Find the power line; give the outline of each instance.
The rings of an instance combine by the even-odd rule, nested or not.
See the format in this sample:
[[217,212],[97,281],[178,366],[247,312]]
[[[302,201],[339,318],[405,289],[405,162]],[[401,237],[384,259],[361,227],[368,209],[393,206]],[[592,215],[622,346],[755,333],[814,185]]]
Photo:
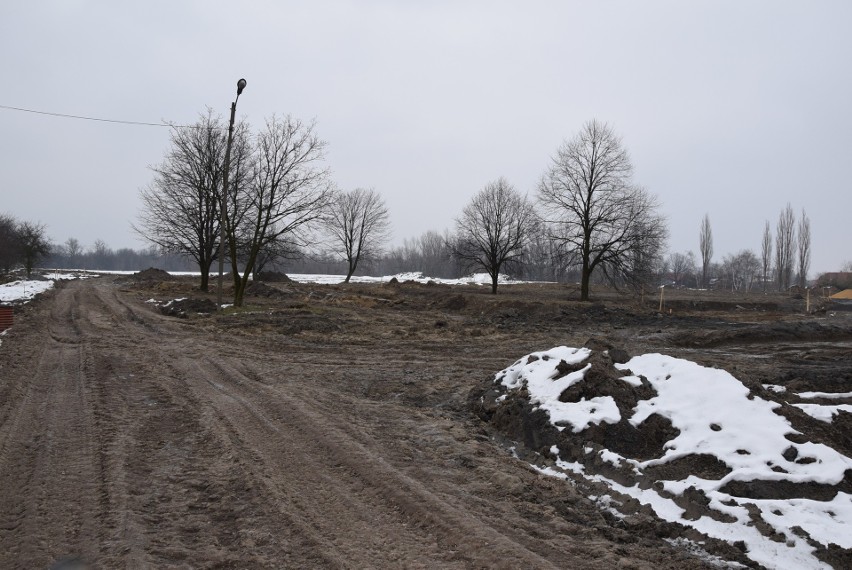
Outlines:
[[85,116],[43,111],[4,105],[0,105],[0,109],[12,110],[17,111],[64,118],[112,123],[140,126],[149,126],[173,128],[200,128],[196,125],[180,125],[162,122],[157,123],[110,119]]

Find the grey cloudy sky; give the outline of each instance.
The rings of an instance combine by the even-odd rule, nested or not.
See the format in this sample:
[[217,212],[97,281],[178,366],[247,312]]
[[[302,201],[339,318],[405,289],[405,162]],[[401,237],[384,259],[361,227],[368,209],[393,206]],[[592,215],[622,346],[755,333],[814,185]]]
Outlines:
[[[786,203],[811,217],[813,250],[811,274],[834,269],[851,257],[849,234],[852,199],[849,178],[852,152],[852,1],[610,1],[592,2],[408,1],[315,1],[292,2],[140,1],[6,1],[0,11],[0,105],[135,121],[191,123],[209,106],[227,115],[237,79],[245,77],[249,83],[239,102],[238,115],[257,126],[274,113],[316,120],[318,133],[329,142],[328,163],[340,188],[373,187],[384,195],[392,215],[395,241],[449,227],[475,191],[501,175],[530,195],[558,145],[593,117],[612,124],[630,150],[637,181],[658,196],[671,225],[670,250],[697,252],[699,220],[708,212],[714,233],[715,258],[748,247],[758,252],[764,221],[774,223]],[[0,212],[46,223],[55,242],[75,237],[88,246],[100,238],[114,248],[143,246],[129,228],[139,209],[138,190],[152,179],[148,166],[159,162],[168,147],[169,129],[64,119],[0,109]]]

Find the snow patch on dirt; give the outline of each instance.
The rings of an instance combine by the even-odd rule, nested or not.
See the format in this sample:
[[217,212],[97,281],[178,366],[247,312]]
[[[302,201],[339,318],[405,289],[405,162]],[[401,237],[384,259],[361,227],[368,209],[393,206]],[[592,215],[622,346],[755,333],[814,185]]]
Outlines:
[[[813,443],[777,411],[784,405],[759,397],[729,372],[661,354],[644,354],[620,364],[609,361],[606,353],[562,346],[529,354],[497,374],[478,402],[480,416],[492,420],[544,455],[549,447],[552,464],[534,466],[541,474],[600,483],[620,495],[650,507],[659,518],[744,549],[749,559],[769,568],[829,568],[825,561],[843,566],[852,553],[852,459],[821,443]],[[808,413],[850,411],[848,406],[795,405]],[[605,511],[623,504],[617,499],[600,504],[600,494],[593,496]],[[659,447],[648,446],[647,439],[657,439]]]
[[52,288],[55,283],[51,280],[39,281],[33,280],[20,280],[0,285],[0,302],[5,303],[25,303],[30,301],[38,295]]

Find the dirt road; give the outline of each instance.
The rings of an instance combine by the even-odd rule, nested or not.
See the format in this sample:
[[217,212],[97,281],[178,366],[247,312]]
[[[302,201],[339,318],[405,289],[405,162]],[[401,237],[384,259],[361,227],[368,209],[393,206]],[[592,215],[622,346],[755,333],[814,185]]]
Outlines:
[[93,568],[696,568],[703,564],[656,538],[630,533],[563,482],[538,475],[495,443],[464,405],[473,384],[546,341],[533,335],[490,337],[475,331],[459,332],[425,312],[422,326],[410,324],[411,316],[355,306],[340,314],[292,305],[287,322],[314,318],[328,328],[287,335],[261,312],[250,333],[224,320],[181,320],[157,314],[133,295],[104,278],[68,283],[28,309],[0,348],[0,568],[46,568],[62,558],[79,557]]

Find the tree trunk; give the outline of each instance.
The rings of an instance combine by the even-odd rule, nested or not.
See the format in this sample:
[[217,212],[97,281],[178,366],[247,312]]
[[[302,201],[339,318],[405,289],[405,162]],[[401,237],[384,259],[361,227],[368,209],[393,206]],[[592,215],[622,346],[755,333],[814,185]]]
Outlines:
[[492,282],[491,293],[495,295],[496,295],[497,291],[498,283],[498,275],[500,275],[496,273],[491,276],[492,278]]
[[245,288],[242,284],[242,281],[240,281],[240,285],[235,289],[234,296],[234,307],[242,307],[244,302],[244,298]]
[[348,263],[348,270],[344,283],[349,283],[352,276],[357,266],[357,260],[354,261],[354,262],[350,259]]
[[205,268],[206,267],[201,267],[201,280],[200,291],[205,292],[209,292],[209,267]]
[[587,262],[584,261],[582,268],[581,277],[581,294],[580,301],[589,301],[589,288],[590,276],[591,272]]

